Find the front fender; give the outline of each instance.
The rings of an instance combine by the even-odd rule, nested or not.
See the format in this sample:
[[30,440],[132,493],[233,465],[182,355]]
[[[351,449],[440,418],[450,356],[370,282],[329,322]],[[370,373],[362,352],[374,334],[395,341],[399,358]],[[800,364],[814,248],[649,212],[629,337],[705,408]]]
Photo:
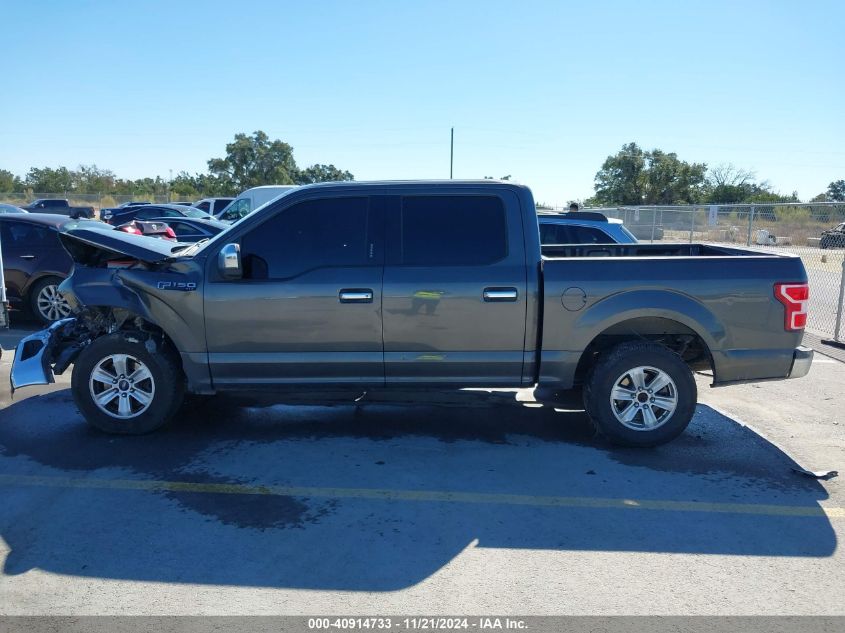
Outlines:
[[[156,280],[167,279],[185,279],[183,274],[164,271],[135,271],[131,269],[114,269],[90,268],[78,266],[71,277],[60,284],[60,290],[73,309],[83,306],[93,306],[123,309],[142,318],[161,329],[174,344],[179,352],[201,352],[205,350],[201,310],[201,292],[160,291],[155,287]],[[195,320],[194,324],[189,323],[184,314]]]

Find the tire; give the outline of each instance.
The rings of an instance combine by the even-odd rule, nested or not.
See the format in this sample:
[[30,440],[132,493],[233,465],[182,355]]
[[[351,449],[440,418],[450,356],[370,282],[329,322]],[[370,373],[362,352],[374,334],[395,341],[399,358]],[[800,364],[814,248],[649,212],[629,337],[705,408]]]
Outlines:
[[[144,342],[132,340],[126,333],[115,333],[95,340],[81,352],[74,365],[71,382],[72,395],[76,404],[88,423],[102,431],[114,434],[138,435],[151,432],[165,425],[174,415],[182,402],[184,390],[184,378],[175,352],[158,344],[151,353]],[[95,395],[99,395],[102,405],[95,402]]]
[[[652,447],[668,442],[680,435],[687,427],[694,413],[697,400],[697,389],[692,372],[679,356],[662,345],[646,342],[630,342],[620,344],[599,357],[588,376],[584,389],[584,402],[586,410],[599,432],[614,444],[636,447]],[[619,399],[610,399],[619,394]]]
[[39,280],[33,284],[29,291],[29,306],[33,316],[43,324],[49,324],[57,320],[70,316],[71,310],[70,306],[58,292],[58,286],[63,280],[59,277],[51,276]]

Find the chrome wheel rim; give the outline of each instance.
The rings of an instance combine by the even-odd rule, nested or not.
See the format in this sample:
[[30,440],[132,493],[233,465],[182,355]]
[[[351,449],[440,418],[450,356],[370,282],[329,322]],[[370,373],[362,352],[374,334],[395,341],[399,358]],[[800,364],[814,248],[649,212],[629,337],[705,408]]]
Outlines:
[[40,314],[45,320],[54,321],[67,317],[71,311],[70,306],[58,290],[58,286],[54,284],[43,286],[36,298],[36,305]]
[[151,406],[155,392],[155,383],[151,373],[145,364],[135,357],[127,354],[114,354],[104,358],[93,368],[89,381],[90,394],[97,407],[109,416],[120,419],[130,419],[142,414]]
[[665,424],[672,416],[678,405],[678,392],[675,383],[667,373],[657,368],[649,366],[640,366],[626,371],[616,379],[610,397],[611,410],[618,421],[627,428],[638,431],[651,431]]

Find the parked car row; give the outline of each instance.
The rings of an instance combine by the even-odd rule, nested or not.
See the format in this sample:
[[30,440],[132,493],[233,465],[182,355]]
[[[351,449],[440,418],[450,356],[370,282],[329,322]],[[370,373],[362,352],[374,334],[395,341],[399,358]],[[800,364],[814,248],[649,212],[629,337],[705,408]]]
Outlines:
[[[73,265],[72,259],[59,241],[59,228],[69,221],[68,216],[39,213],[1,213],[0,218],[0,243],[2,247],[2,264],[7,298],[12,308],[26,311],[42,322],[49,323],[68,316],[70,307],[58,291],[58,286],[71,272]],[[227,228],[228,224],[213,220],[180,216],[175,220],[169,218],[148,222],[135,220],[114,228],[122,232],[143,236],[159,237],[181,242],[193,242],[212,237]],[[80,219],[76,224],[103,227],[102,223]]]

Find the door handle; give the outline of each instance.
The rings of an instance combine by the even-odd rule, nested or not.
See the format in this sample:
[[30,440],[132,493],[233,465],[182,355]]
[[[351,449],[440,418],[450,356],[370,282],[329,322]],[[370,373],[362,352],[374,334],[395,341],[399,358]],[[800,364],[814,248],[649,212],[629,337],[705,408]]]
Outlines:
[[20,255],[20,258],[23,259],[28,259],[26,260],[34,259],[35,257],[35,255]]
[[518,295],[517,289],[512,287],[506,287],[498,288],[490,287],[483,290],[483,300],[486,302],[513,302],[517,301]]
[[373,291],[370,289],[341,289],[339,292],[339,299],[340,303],[373,303]]

